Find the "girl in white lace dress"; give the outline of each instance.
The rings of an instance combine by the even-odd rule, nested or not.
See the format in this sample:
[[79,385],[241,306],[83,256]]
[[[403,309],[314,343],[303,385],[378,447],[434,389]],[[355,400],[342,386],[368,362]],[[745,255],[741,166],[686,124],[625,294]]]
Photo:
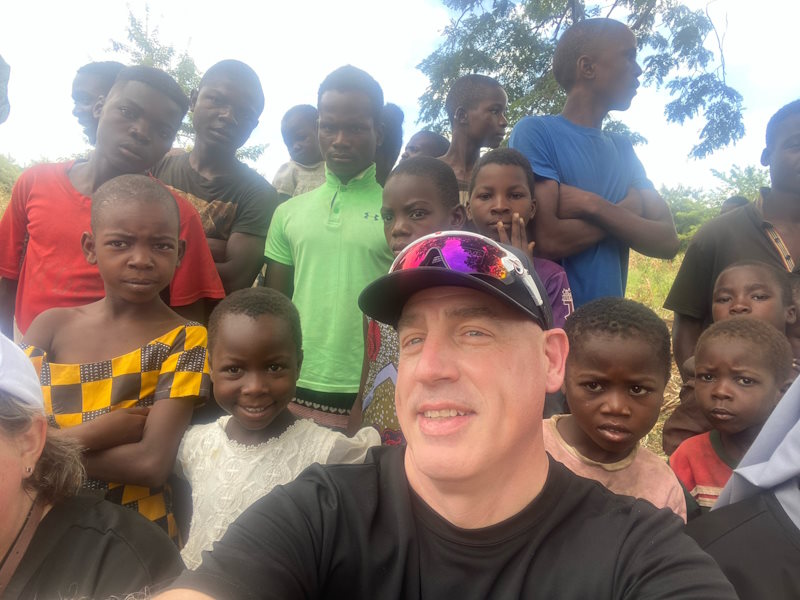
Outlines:
[[293,396],[302,361],[300,318],[293,304],[282,294],[266,288],[251,288],[235,292],[222,301],[212,313],[209,324],[209,358],[216,402],[230,414],[213,423],[190,428],[182,439],[175,468],[191,485],[193,508],[189,537],[181,554],[187,567],[193,569],[200,565],[202,551],[211,549],[213,543],[221,538],[230,523],[250,505],[277,485],[289,483],[312,463],[362,463],[369,448],[380,444],[379,434],[372,428],[362,429],[352,438],[317,425],[310,420],[296,420],[286,408]]

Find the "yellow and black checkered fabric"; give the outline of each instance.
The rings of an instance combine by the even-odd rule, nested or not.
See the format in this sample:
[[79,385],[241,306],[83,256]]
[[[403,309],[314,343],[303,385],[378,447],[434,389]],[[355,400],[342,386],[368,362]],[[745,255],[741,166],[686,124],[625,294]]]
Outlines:
[[[49,362],[45,351],[32,346],[22,346],[36,367],[42,388],[47,415],[52,425],[61,428],[73,427],[116,409],[149,406],[160,400],[194,398],[201,404],[210,394],[210,381],[207,354],[207,333],[205,327],[191,323],[176,328],[136,350],[122,356],[99,362],[83,364],[59,364]],[[151,488],[92,480],[88,480],[85,486],[94,489],[106,490],[106,499],[134,509],[161,526],[174,538],[177,534],[170,503],[162,488]]]

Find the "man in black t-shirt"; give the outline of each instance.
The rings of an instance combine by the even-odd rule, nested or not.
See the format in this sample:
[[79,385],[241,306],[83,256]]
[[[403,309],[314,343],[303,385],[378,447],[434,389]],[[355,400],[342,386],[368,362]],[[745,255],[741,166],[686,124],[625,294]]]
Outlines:
[[478,598],[694,598],[706,600],[737,597],[713,561],[682,533],[682,522],[668,510],[658,510],[645,501],[613,495],[597,483],[573,475],[543,451],[542,410],[545,393],[556,391],[562,382],[568,342],[562,329],[552,329],[546,292],[522,254],[476,234],[448,232],[422,237],[398,256],[391,273],[368,285],[358,302],[371,318],[397,326],[400,354],[396,392],[397,415],[409,446],[374,449],[365,465],[312,466],[293,483],[280,487],[244,512],[195,572],[186,572],[162,598],[378,598],[383,599]]

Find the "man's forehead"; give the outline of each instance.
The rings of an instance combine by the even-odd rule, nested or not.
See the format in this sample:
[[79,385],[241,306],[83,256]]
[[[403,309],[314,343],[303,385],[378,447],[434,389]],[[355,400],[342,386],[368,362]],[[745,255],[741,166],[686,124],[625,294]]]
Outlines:
[[450,286],[442,286],[425,289],[412,295],[404,306],[398,324],[398,329],[404,325],[424,318],[426,314],[434,312],[442,312],[449,317],[485,316],[491,318],[516,317],[516,312],[499,300],[487,293],[469,288]]

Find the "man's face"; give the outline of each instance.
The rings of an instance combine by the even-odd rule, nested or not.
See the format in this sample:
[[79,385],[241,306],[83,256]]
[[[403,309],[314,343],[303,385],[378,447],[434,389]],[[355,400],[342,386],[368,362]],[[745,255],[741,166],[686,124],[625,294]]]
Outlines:
[[223,152],[232,154],[245,143],[256,126],[262,109],[258,92],[253,86],[247,84],[242,80],[237,80],[220,75],[205,82],[193,99],[192,108],[192,122],[198,139],[211,146],[220,148]]
[[418,156],[427,156],[436,158],[440,155],[435,149],[436,141],[426,134],[417,133],[413,135],[405,147],[404,151],[401,155],[400,159],[401,161]]
[[319,103],[319,146],[328,169],[345,182],[366,169],[374,161],[377,144],[381,141],[373,114],[373,107],[368,96],[360,92],[343,92],[332,90],[323,93]]
[[481,147],[497,148],[503,140],[508,123],[505,114],[507,107],[508,99],[504,90],[500,87],[492,87],[487,90],[485,98],[472,108],[466,110],[466,115],[468,127],[468,135],[470,139],[481,140]]
[[72,87],[72,98],[74,105],[72,113],[77,119],[89,141],[94,144],[96,139],[97,121],[93,113],[93,107],[97,101],[108,93],[108,85],[102,78],[86,73],[78,73],[75,78]]
[[637,48],[636,39],[633,33],[628,30],[623,30],[601,42],[594,58],[594,91],[603,101],[609,110],[624,110],[628,109],[639,85],[638,77],[643,73],[636,60]]
[[773,189],[795,195],[800,195],[800,115],[794,115],[787,118],[781,123],[771,148],[766,149],[762,157],[762,164],[769,166],[771,182]]
[[129,174],[142,173],[153,167],[170,149],[183,117],[180,107],[163,93],[139,81],[128,81],[115,85],[102,105],[95,105],[95,115],[99,117],[96,147],[98,155],[113,165],[118,174]]
[[405,304],[398,326],[400,355],[396,393],[396,405],[399,422],[408,443],[406,469],[410,477],[441,483],[453,482],[478,485],[500,472],[513,475],[527,473],[531,466],[531,455],[543,450],[541,439],[542,411],[545,391],[557,391],[563,378],[563,364],[566,353],[566,338],[561,330],[542,331],[534,322],[499,300],[485,293],[459,287],[435,287],[417,293]]

